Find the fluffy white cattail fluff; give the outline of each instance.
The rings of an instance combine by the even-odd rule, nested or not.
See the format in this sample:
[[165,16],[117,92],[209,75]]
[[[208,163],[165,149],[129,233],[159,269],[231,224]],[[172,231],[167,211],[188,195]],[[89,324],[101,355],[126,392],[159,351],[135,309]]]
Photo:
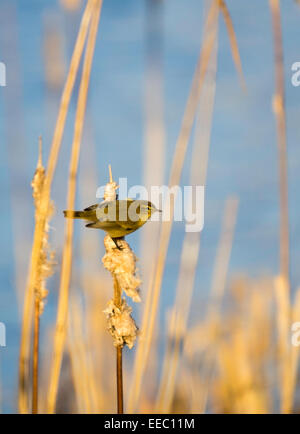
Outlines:
[[112,201],[117,199],[117,195],[116,191],[118,188],[119,187],[115,181],[113,181],[111,167],[109,164],[109,166],[110,182],[107,183],[104,190],[104,201]]
[[116,191],[118,187],[116,182],[112,181],[112,182],[107,183],[104,190],[104,200],[107,201],[111,201],[116,199]]
[[109,235],[106,235],[104,239],[104,244],[106,252],[102,260],[105,268],[115,276],[121,289],[125,292],[127,296],[131,297],[134,302],[140,302],[139,287],[141,284],[141,280],[136,277],[136,264],[137,258],[127,242],[123,239],[118,240],[118,248]]
[[116,306],[113,300],[110,300],[104,312],[107,316],[108,326],[108,330],[112,336],[113,340],[114,346],[122,346],[127,345],[131,349],[135,342],[137,335],[138,329],[133,318],[132,319],[131,313],[132,309],[127,304],[125,299],[122,299],[122,302],[120,306]]

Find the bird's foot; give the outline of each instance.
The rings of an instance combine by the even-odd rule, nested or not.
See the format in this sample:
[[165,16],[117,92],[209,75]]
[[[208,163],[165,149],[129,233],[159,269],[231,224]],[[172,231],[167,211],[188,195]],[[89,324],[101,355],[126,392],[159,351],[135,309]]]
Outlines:
[[118,250],[122,250],[122,247],[119,243],[120,240],[124,240],[124,237],[119,237],[117,238],[112,238],[112,239],[114,242],[116,246],[116,247]]

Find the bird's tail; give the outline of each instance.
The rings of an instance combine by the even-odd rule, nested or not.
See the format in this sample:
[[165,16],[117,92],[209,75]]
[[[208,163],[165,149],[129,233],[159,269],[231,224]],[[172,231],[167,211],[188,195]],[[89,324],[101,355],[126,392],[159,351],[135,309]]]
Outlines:
[[84,211],[73,211],[65,210],[64,212],[63,210],[64,216],[64,217],[68,218],[77,219],[85,219],[86,217],[86,216]]

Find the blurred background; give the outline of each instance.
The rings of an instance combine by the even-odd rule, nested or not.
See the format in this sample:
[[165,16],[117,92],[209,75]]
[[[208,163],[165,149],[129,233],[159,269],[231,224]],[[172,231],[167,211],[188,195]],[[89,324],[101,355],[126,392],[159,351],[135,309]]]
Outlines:
[[[276,126],[272,105],[274,90],[274,62],[271,14],[268,1],[254,0],[247,2],[226,0],[236,33],[247,90],[243,91],[233,62],[228,32],[221,14],[219,20],[216,84],[205,189],[205,221],[195,270],[194,291],[188,317],[188,334],[183,352],[180,380],[174,390],[170,410],[198,411],[197,402],[209,412],[280,411],[280,387],[273,372],[279,362],[271,344],[243,356],[250,364],[249,377],[259,379],[264,364],[272,367],[257,387],[251,383],[251,397],[242,395],[246,405],[234,405],[240,390],[232,390],[227,384],[237,383],[233,371],[243,363],[234,352],[216,341],[215,351],[223,350],[224,362],[217,357],[217,375],[209,376],[201,351],[208,334],[198,324],[203,323],[214,279],[222,229],[229,225],[229,239],[225,240],[225,291],[231,294],[224,302],[226,312],[238,306],[225,325],[241,331],[236,318],[244,318],[248,332],[255,321],[254,337],[249,337],[247,348],[253,344],[251,339],[273,341],[272,317],[275,306],[258,297],[272,293],[273,278],[279,274],[279,228],[278,161]],[[208,2],[196,0],[104,0],[92,69],[78,175],[77,208],[83,208],[97,202],[96,189],[108,181],[108,164],[112,164],[113,178],[127,177],[129,185],[168,184],[173,154],[201,45]],[[80,0],[0,0],[0,61],[6,64],[6,87],[0,87],[0,178],[1,192],[0,321],[6,325],[6,347],[0,348],[0,379],[1,411],[5,413],[18,411],[18,363],[23,303],[34,229],[34,212],[31,183],[38,159],[38,137],[43,137],[43,159],[46,164],[53,134],[61,95],[85,2]],[[292,300],[300,282],[300,210],[298,194],[300,159],[299,139],[300,133],[299,114],[300,88],[291,85],[291,65],[299,60],[299,31],[300,9],[296,1],[281,2],[287,125],[290,243],[290,292]],[[76,81],[51,195],[55,205],[55,213],[50,223],[50,243],[56,254],[57,267],[48,284],[49,294],[41,322],[41,386],[46,390],[48,362],[51,352],[53,326],[56,316],[64,224],[62,211],[66,206],[67,181],[78,85]],[[102,312],[109,297],[111,281],[101,264],[103,234],[85,229],[83,224],[76,221],[73,252],[73,268],[70,289],[78,295],[73,305],[87,315],[87,305],[94,304],[96,320],[103,321]],[[168,316],[174,303],[181,259],[182,244],[185,236],[184,222],[175,222],[173,228],[163,280],[155,340],[157,351],[148,368],[156,373],[157,385],[148,387],[147,396],[142,399],[140,411],[150,411],[163,397],[159,387],[164,377],[165,345],[168,340]],[[114,411],[114,401],[101,405],[101,396],[76,399],[80,387],[72,377],[70,364],[75,350],[68,346],[71,356],[64,357],[58,402],[58,412],[88,411],[85,407],[87,400],[94,411]],[[143,281],[142,297],[145,301],[151,265],[151,229],[140,231],[130,236],[128,241],[140,260],[139,269]],[[79,324],[92,362],[111,346],[110,336],[101,341],[95,326],[91,335]],[[181,179],[181,185],[189,185],[194,142],[202,135],[193,128]],[[194,370],[200,372],[204,365],[206,374],[199,374],[198,392],[203,389],[203,396],[191,398],[194,403],[186,409],[185,393],[191,397]],[[135,350],[125,350],[126,368],[131,371]],[[252,304],[261,321],[241,313]],[[100,378],[102,394],[110,387],[102,378],[105,367],[101,373],[95,373],[95,378]],[[93,344],[99,341],[103,346],[95,356]],[[141,310],[134,308],[134,315],[140,325]],[[188,344],[198,329],[197,344]],[[209,385],[201,383],[204,377],[209,379]],[[156,236],[155,222],[150,224]],[[247,302],[240,308],[243,296]]]

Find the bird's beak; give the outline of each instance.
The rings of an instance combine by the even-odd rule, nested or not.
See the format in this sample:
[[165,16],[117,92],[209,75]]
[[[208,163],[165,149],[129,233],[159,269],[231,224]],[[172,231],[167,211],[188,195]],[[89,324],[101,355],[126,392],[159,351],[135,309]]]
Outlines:
[[161,214],[162,210],[158,209],[154,206],[153,205],[151,209],[152,213],[156,212],[160,212]]

